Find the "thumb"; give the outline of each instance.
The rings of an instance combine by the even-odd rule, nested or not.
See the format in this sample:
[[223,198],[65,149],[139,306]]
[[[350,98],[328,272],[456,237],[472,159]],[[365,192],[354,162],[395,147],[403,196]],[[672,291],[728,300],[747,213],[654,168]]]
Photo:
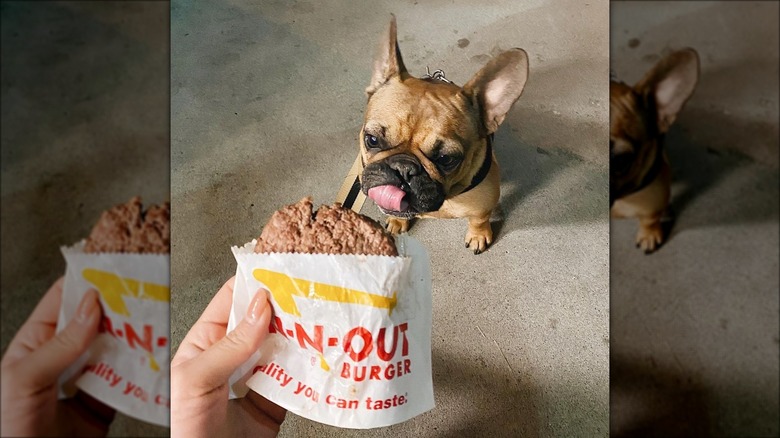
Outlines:
[[268,333],[271,316],[271,307],[268,301],[267,292],[260,288],[251,301],[245,317],[236,327],[223,338],[206,350],[194,360],[188,362],[185,374],[189,376],[197,376],[197,381],[190,382],[193,386],[207,393],[227,384],[229,378],[237,368],[247,361],[259,348],[262,342]]
[[90,289],[82,298],[74,317],[63,330],[32,353],[22,362],[24,367],[19,377],[24,388],[39,389],[55,384],[62,373],[85,352],[97,334],[101,313],[97,291]]

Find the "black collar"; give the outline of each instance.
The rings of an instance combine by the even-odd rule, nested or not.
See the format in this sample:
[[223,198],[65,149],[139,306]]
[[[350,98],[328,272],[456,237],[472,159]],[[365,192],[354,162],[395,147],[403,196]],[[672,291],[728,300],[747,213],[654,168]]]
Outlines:
[[639,185],[632,193],[635,193],[645,188],[654,181],[660,172],[663,162],[663,155],[664,151],[663,146],[663,139],[659,139],[659,144],[654,161],[650,168],[642,179]]
[[460,194],[465,193],[476,187],[478,185],[484,180],[488,173],[491,167],[492,159],[492,148],[493,134],[490,134],[487,138],[487,144],[485,156],[484,160],[480,168],[477,173],[472,179],[471,184],[464,190]]

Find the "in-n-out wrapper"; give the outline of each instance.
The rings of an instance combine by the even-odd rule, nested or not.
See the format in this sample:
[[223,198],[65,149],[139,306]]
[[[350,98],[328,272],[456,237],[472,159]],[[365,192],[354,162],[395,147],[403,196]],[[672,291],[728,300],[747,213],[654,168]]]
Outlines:
[[252,297],[261,287],[269,289],[274,312],[270,333],[257,353],[230,378],[231,398],[243,397],[250,388],[275,403],[300,416],[333,426],[364,429],[391,425],[405,421],[434,407],[430,343],[432,312],[430,264],[427,253],[419,242],[407,236],[398,236],[395,241],[401,257],[350,255],[254,253],[255,241],[232,249],[238,264],[228,331],[233,330],[244,317]]
[[71,397],[80,389],[102,402],[129,416],[162,426],[169,426],[170,362],[169,338],[170,328],[170,294],[169,255],[154,254],[100,253],[84,253],[82,243],[62,249],[67,265],[57,332],[61,331],[74,316],[81,299],[90,288],[98,290],[104,315],[99,334],[87,351],[60,377],[59,398]]

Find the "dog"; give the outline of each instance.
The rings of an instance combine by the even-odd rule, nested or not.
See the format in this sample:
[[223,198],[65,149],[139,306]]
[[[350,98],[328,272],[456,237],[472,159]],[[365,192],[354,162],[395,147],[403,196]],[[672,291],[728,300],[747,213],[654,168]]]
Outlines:
[[645,74],[644,78],[632,87],[622,82],[610,80],[610,200],[611,218],[637,218],[640,223],[635,244],[647,254],[656,251],[665,240],[662,219],[670,214],[669,205],[671,194],[671,172],[668,156],[663,147],[665,136],[695,89],[699,76],[699,57],[695,50],[686,48],[667,55]]
[[381,40],[380,49],[374,60],[372,79],[366,90],[368,101],[359,138],[360,155],[364,167],[359,177],[362,191],[387,215],[387,229],[394,234],[408,231],[411,218],[467,218],[469,222],[464,244],[476,254],[482,253],[494,241],[489,217],[499,201],[500,171],[492,150],[492,137],[522,92],[528,77],[528,56],[524,50],[517,48],[505,51],[492,59],[461,88],[437,73],[421,78],[413,77],[406,70],[398,47],[396,20],[393,14],[388,30]]

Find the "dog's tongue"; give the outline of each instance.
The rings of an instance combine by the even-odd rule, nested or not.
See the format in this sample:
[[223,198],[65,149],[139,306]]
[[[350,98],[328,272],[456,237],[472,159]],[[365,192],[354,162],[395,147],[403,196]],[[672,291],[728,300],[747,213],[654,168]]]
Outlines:
[[386,210],[402,212],[406,211],[408,207],[408,202],[402,199],[406,196],[404,191],[392,185],[375,186],[368,190],[368,197],[372,199],[377,205]]

